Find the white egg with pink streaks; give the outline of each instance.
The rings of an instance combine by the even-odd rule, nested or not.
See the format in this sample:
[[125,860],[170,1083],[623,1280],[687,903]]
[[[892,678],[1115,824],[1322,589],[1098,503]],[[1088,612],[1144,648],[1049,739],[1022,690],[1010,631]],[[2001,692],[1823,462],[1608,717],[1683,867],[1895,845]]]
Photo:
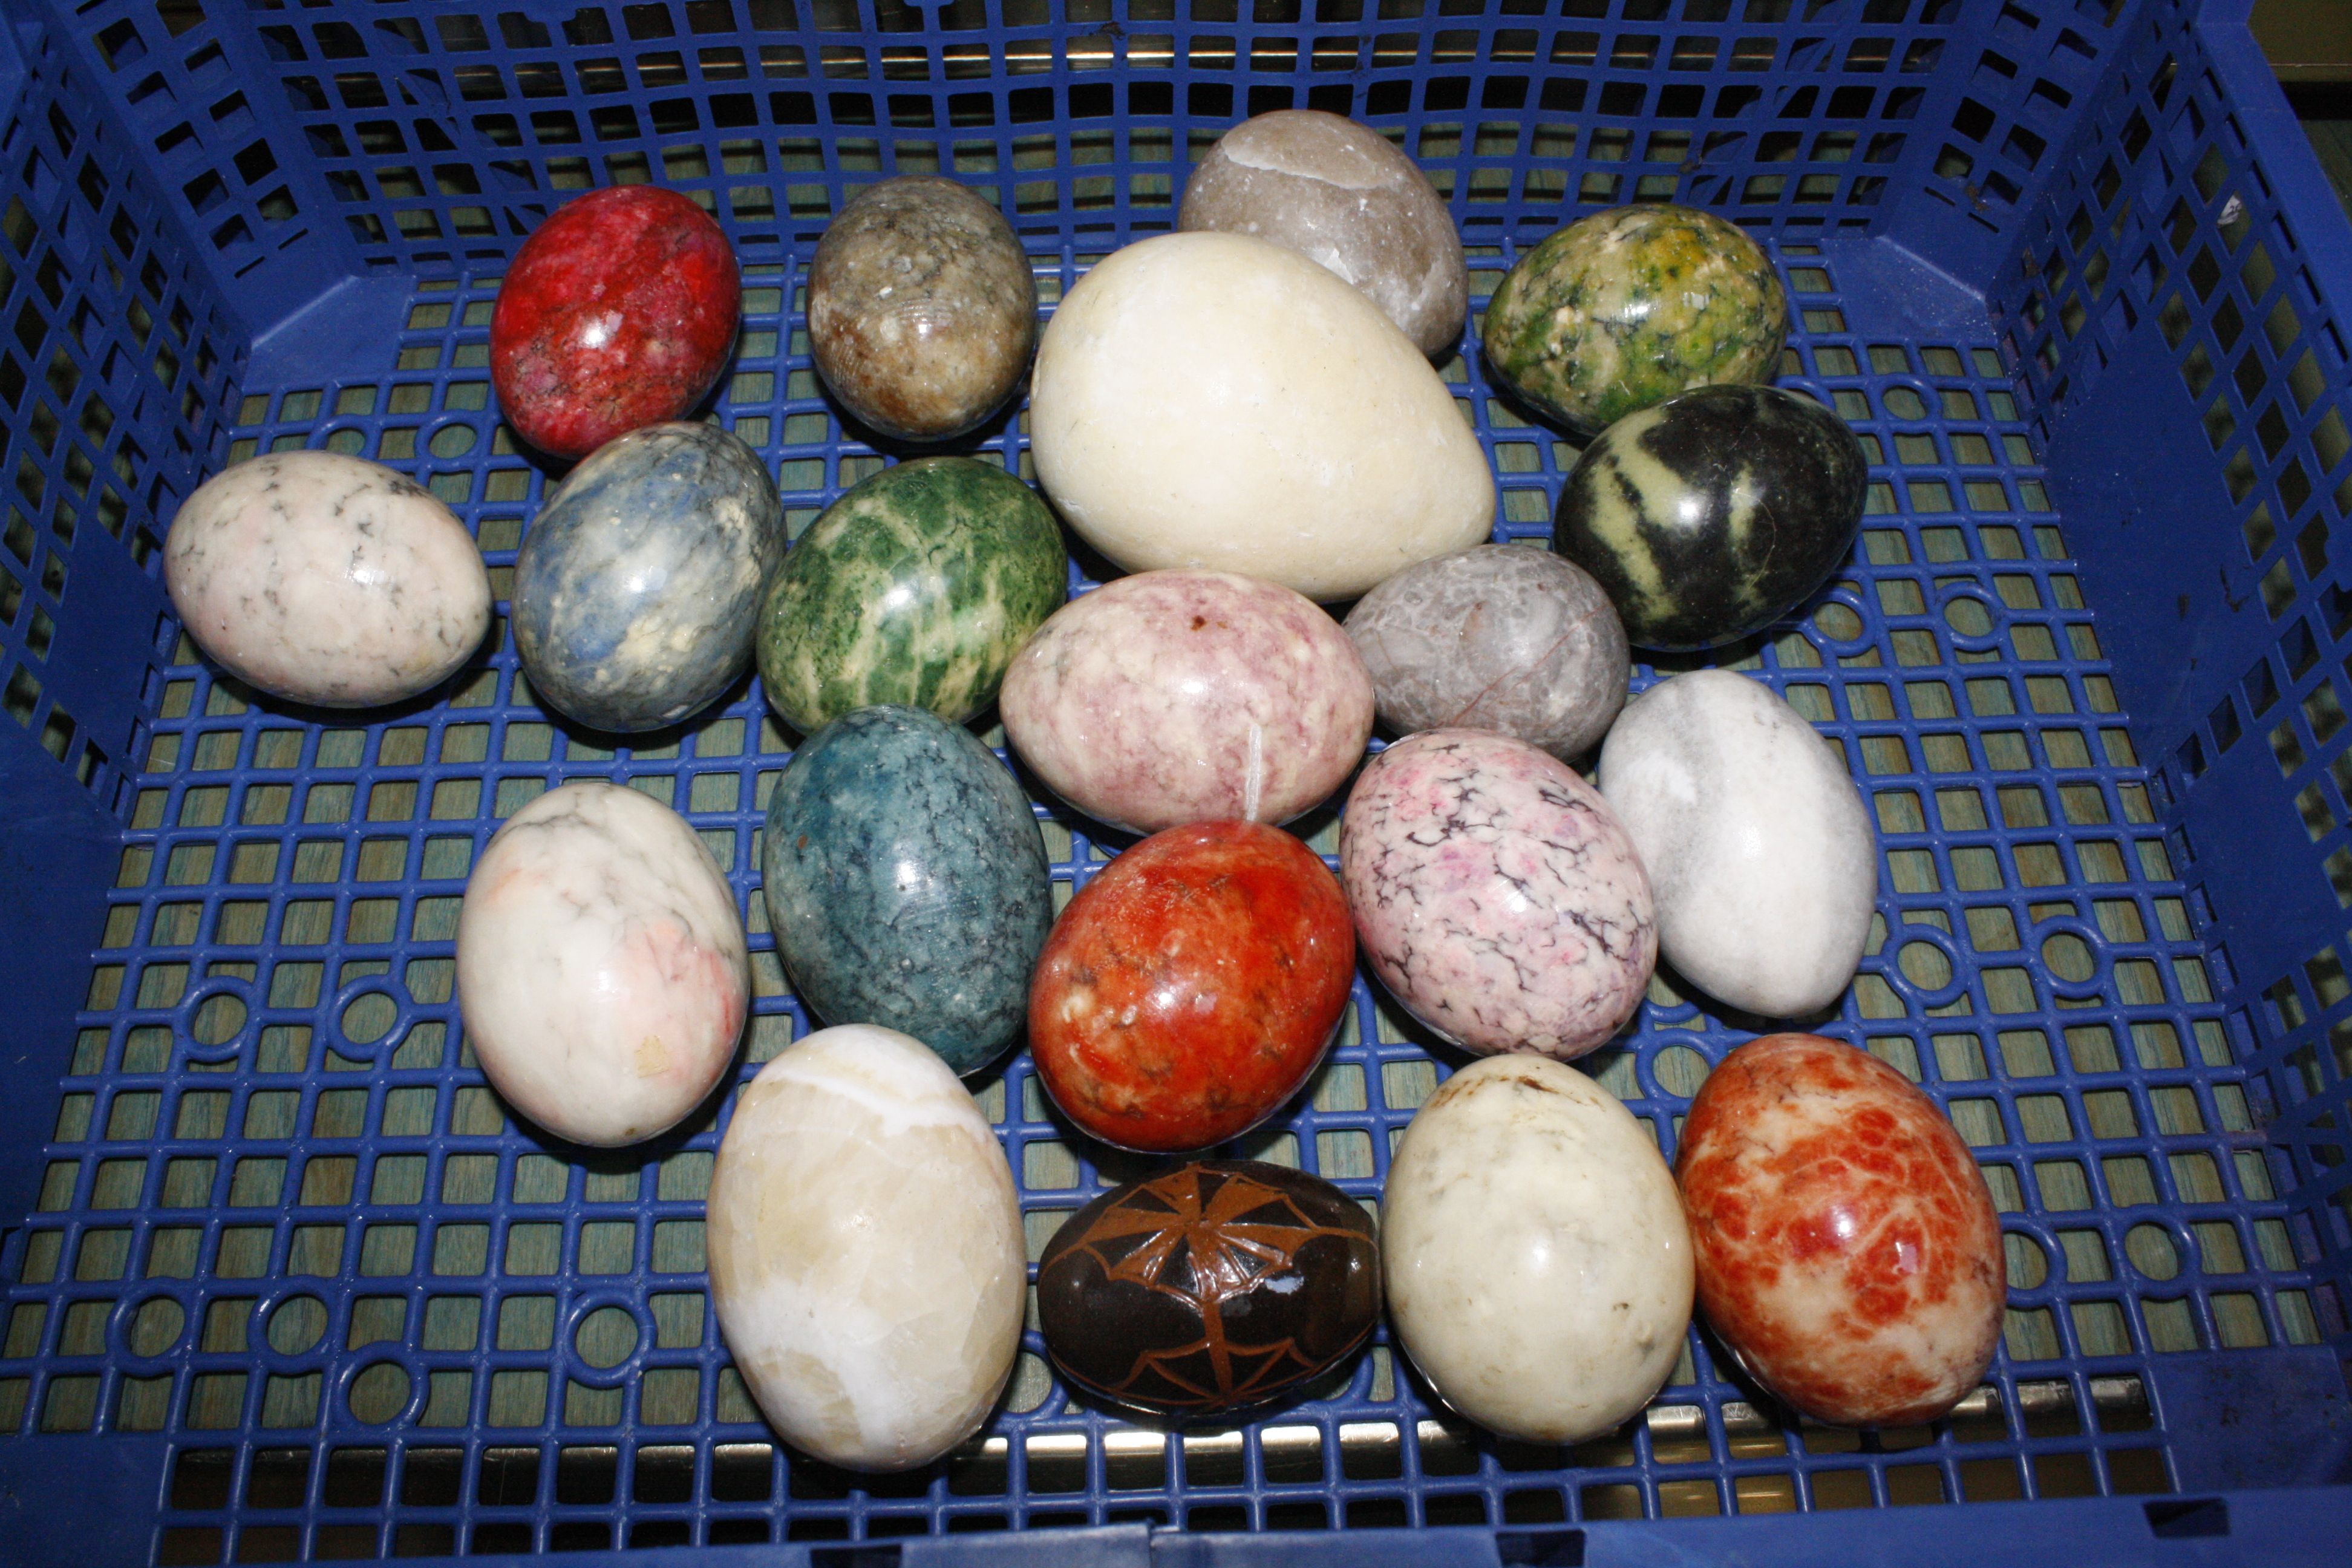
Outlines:
[[649,1139],[678,1123],[709,1096],[733,1058],[749,1007],[747,942],[734,894],[693,829],[671,809],[631,788],[581,780],[533,799],[499,829],[473,869],[461,910],[457,947],[458,1000],[467,1038],[490,1083],[511,1108],[558,1138],[610,1148]]
[[1001,688],[1000,706],[1008,739],[1025,763],[1060,796],[1105,823],[1146,834],[1200,820],[1246,820],[1279,825],[1317,806],[1337,791],[1362,754],[1375,716],[1371,676],[1339,623],[1307,597],[1276,584],[1234,574],[1171,568],[1118,579],[1068,604],[1045,621],[1014,661]]

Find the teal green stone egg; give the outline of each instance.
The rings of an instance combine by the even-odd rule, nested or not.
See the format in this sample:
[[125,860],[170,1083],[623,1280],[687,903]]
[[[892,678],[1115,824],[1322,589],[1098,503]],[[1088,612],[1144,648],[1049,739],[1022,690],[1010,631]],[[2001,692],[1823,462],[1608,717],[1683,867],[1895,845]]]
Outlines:
[[1704,212],[1660,203],[1596,213],[1553,234],[1518,259],[1494,293],[1481,326],[1486,353],[1495,372],[1521,397],[1578,433],[1589,435],[1679,392],[1708,384],[1760,384],[1773,375],[1788,329],[1787,298],[1766,257],[1742,229]]
[[922,708],[954,724],[971,718],[993,700],[1011,659],[1067,595],[1067,558],[1058,524],[1038,495],[1000,467],[961,456],[901,462],[857,484],[824,512],[792,549],[766,596],[756,644],[766,697],[781,716],[804,735],[858,708],[885,703]]
[[961,1075],[978,1071],[1004,1052],[1024,1026],[1030,981],[1053,921],[1050,866],[1036,818],[1013,773],[967,730],[914,708],[866,708],[822,728],[802,744],[772,790],[762,840],[763,892],[779,951],[801,998],[828,1024],[878,1024],[922,1040]]

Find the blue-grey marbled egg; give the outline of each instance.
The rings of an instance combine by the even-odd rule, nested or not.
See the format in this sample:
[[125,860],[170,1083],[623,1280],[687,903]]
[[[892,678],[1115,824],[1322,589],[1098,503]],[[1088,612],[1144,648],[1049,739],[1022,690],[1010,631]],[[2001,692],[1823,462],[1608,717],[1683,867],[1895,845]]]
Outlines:
[[799,995],[828,1024],[877,1024],[920,1038],[960,1074],[974,1073],[1000,1056],[1023,1030],[1030,977],[1053,921],[1049,870],[1043,837],[1026,798],[1011,773],[967,731],[913,707],[861,708],[824,726],[803,743],[774,787],[766,819],[762,864],[772,929]]
[[748,668],[764,584],[783,557],[786,541],[777,488],[758,457],[732,435],[711,425],[672,423],[634,430],[594,450],[552,493],[525,536],[516,568],[510,609],[518,648],[532,689],[542,700],[583,725],[607,731],[639,731],[677,723],[717,697]]

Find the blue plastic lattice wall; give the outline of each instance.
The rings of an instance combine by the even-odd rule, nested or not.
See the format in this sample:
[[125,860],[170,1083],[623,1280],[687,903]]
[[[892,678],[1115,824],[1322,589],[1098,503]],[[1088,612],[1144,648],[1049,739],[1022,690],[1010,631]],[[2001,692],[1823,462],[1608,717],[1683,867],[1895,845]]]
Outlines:
[[[2293,798],[2344,746],[2288,626],[2333,647],[2326,551],[2307,548],[2343,363],[2324,304],[2344,268],[2259,174],[2281,155],[2211,73],[2216,25],[2168,3],[1953,5],[1945,0],[1144,0],[863,7],[705,0],[611,7],[100,4],[22,11],[25,80],[0,142],[1,376],[10,473],[7,777],[80,802],[89,885],[36,844],[71,928],[41,956],[59,1016],[18,1024],[28,1173],[0,1252],[0,1500],[105,1469],[88,1519],[30,1541],[58,1555],[205,1562],[904,1536],[1142,1521],[1202,1531],[1504,1526],[2196,1489],[2231,1479],[2331,1479],[2332,1356],[2345,1336],[2339,1159],[2341,968],[2261,969],[2264,912],[2217,883],[2326,889],[2343,802],[2309,837]],[[705,1297],[700,1204],[719,1124],[693,1125],[638,1157],[580,1165],[509,1121],[466,1054],[451,994],[453,921],[467,869],[503,815],[565,777],[619,778],[688,814],[744,900],[759,976],[746,1075],[804,1026],[763,929],[755,836],[787,745],[748,684],[688,729],[620,748],[536,706],[504,633],[440,693],[390,714],[289,712],[219,679],[160,616],[154,543],[197,478],[255,451],[316,445],[411,472],[476,530],[499,593],[548,479],[503,432],[489,397],[486,325],[504,258],[550,205],[594,183],[658,178],[705,199],[746,262],[745,336],[712,411],[772,465],[794,528],[886,459],[822,399],[806,356],[801,268],[829,212],[890,172],[950,172],[1000,199],[1031,249],[1046,308],[1099,254],[1171,224],[1186,167],[1239,114],[1310,102],[1390,130],[1446,191],[1471,247],[1479,303],[1518,252],[1577,210],[1667,195],[1726,211],[1770,244],[1798,313],[1784,378],[1837,407],[1871,448],[1871,509],[1854,561],[1801,617],[1724,657],[1777,689],[1843,747],[1882,829],[1881,912],[1863,975],[1826,1027],[1922,1080],[1976,1149],[2003,1214],[2014,1289],[2002,1356],[1982,1393],[1937,1427],[1857,1436],[1784,1418],[1722,1373],[1702,1335],[1649,1412],[1615,1435],[1564,1451],[1494,1443],[1438,1412],[1385,1343],[1300,1404],[1237,1431],[1154,1432],[1070,1402],[1030,1339],[1005,1408],[964,1454],[909,1479],[858,1480],[777,1450],[730,1369]],[[2177,760],[2168,643],[2130,570],[2189,580],[2201,532],[2137,547],[2085,480],[2105,421],[2159,426],[2203,353],[2233,434],[2183,449],[2210,517],[2273,520],[2242,572],[2285,573],[2286,603],[2252,602],[2280,695],[2242,711],[2235,757],[2293,701],[2300,761],[2260,793]],[[1393,1139],[1453,1061],[1360,990],[1340,1048],[1288,1121],[1246,1146],[1376,1195]],[[1056,1123],[1019,1058],[978,1085],[1022,1185],[1033,1251],[1070,1207],[1139,1169]],[[1671,1145],[1680,1109],[1748,1021],[1715,1019],[1661,983],[1630,1035],[1588,1065]],[[1492,394],[1472,341],[1443,368],[1498,472],[1500,536],[1541,537],[1573,449]],[[2296,853],[2233,864],[2187,820],[2200,791]],[[2210,1420],[2230,1377],[2267,1387],[2284,1459]],[[1081,821],[1041,807],[1064,894],[1104,861]],[[2266,353],[2242,379],[2221,325],[2223,294]],[[1027,471],[1017,412],[969,444]],[[2115,369],[2138,332],[2174,355],[2160,381]],[[2196,284],[2200,248],[2230,258],[2227,291]],[[2263,436],[2264,408],[2294,421],[2292,451]]]

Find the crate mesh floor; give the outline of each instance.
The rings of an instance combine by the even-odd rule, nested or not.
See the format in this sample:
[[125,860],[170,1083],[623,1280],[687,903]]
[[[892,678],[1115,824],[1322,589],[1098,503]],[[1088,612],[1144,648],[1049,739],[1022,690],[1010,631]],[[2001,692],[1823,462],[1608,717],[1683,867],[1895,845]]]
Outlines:
[[[499,818],[567,777],[620,779],[685,813],[739,889],[753,931],[756,999],[745,1076],[802,1029],[757,897],[759,816],[790,744],[747,688],[686,731],[617,752],[533,704],[506,636],[437,702],[362,726],[289,721],[176,647],[132,776],[131,821],[37,1216],[14,1237],[0,1425],[173,1433],[166,1561],[887,1535],[1142,1518],[1201,1528],[1545,1521],[2167,1489],[2145,1367],[2166,1352],[2319,1339],[2185,906],[2016,402],[1990,340],[1909,342],[1845,315],[1833,264],[1813,246],[1779,251],[1800,322],[1783,370],[1849,418],[1874,458],[1868,515],[1856,558],[1805,619],[1731,653],[1843,745],[1883,836],[1880,912],[1864,972],[1830,1027],[1928,1086],[1977,1151],[2003,1215],[2013,1290],[2003,1353],[1989,1388],[1942,1427],[1862,1436],[1783,1421],[1719,1374],[1700,1339],[1642,1420],[1566,1451],[1495,1443],[1438,1413],[1383,1342],[1316,1396],[1241,1431],[1159,1432],[1084,1408],[1053,1380],[1031,1333],[1003,1415],[954,1460],[905,1481],[862,1481],[778,1451],[730,1366],[706,1299],[701,1204],[718,1131],[708,1120],[645,1154],[570,1163],[511,1124],[461,1047],[451,994],[453,928],[465,876]],[[230,454],[322,446],[415,470],[476,525],[500,595],[544,481],[487,411],[488,276],[422,293],[392,364],[242,399]],[[1243,1147],[1376,1196],[1392,1142],[1454,1059],[1361,986],[1340,1046],[1294,1116]],[[793,274],[752,268],[742,359],[719,415],[776,468],[794,529],[883,460],[844,435],[812,384]],[[979,1081],[1020,1184],[1033,1255],[1070,1207],[1140,1169],[1054,1121],[1023,1057]],[[1741,1037],[1660,982],[1630,1035],[1585,1063],[1671,1146],[1677,1118],[1711,1063]],[[1468,351],[1444,367],[1502,475],[1504,535],[1540,540],[1572,448],[1512,412]],[[1044,811],[1061,898],[1104,860],[1076,817]],[[1040,263],[1048,300],[1083,269],[1069,256]],[[1505,248],[1475,258],[1481,297],[1513,258]],[[1026,464],[1016,423],[982,449]],[[1329,811],[1302,825],[1328,854],[1337,831]]]
[[[2053,225],[1972,331],[1923,331],[1866,237],[1898,168],[1980,246],[2016,242],[2072,103],[2126,29],[2111,0],[2004,5],[1963,91],[1947,0],[1566,0],[1561,18],[1456,0],[1376,37],[1354,0],[1296,8],[1121,0],[1133,37],[1091,32],[1105,0],[945,5],[812,6],[812,38],[746,49],[731,28],[799,26],[772,0],[584,8],[562,26],[388,4],[366,37],[344,17],[269,13],[244,87],[194,0],[96,0],[84,38],[36,50],[0,152],[0,384],[12,471],[0,595],[5,710],[122,821],[119,858],[65,1079],[10,1088],[56,1104],[37,1209],[0,1241],[0,1428],[29,1446],[82,1432],[168,1447],[155,1558],[180,1563],[896,1536],[1143,1519],[1207,1530],[1548,1522],[2169,1490],[2189,1422],[2159,1396],[2168,1356],[2343,1339],[2341,1308],[2310,1260],[2341,1261],[2342,1155],[2345,973],[2325,951],[2284,981],[2214,963],[2199,877],[2158,817],[2198,784],[2199,758],[2139,756],[2040,459],[2052,416],[2086,396],[2137,310],[2185,322],[2180,375],[2271,459],[2239,502],[2249,557],[2291,606],[2327,595],[2284,470],[2305,457],[2324,487],[2347,456],[2325,389],[2344,361],[2306,273],[2278,338],[2295,251],[2258,279],[2245,225],[2282,220],[2173,4],[2128,12],[2142,64],[2071,153],[2065,196],[2103,217]],[[567,777],[619,779],[684,812],[733,881],[753,932],[756,997],[743,1076],[805,1028],[764,928],[756,835],[788,746],[749,682],[688,730],[617,750],[533,702],[505,632],[434,700],[361,717],[285,711],[213,675],[170,623],[69,614],[137,597],[176,500],[227,458],[307,446],[365,455],[418,477],[476,530],[499,595],[546,484],[490,410],[486,325],[518,212],[598,182],[663,178],[705,195],[746,260],[745,333],[714,413],[769,462],[795,531],[884,460],[822,400],[806,353],[800,259],[847,190],[883,173],[942,171],[997,190],[1024,226],[1048,308],[1103,249],[1167,226],[1185,161],[1277,86],[1376,119],[1453,194],[1471,243],[1475,308],[1563,205],[1674,195],[1725,209],[1768,238],[1797,314],[1783,379],[1835,406],[1870,448],[1870,508],[1853,560],[1801,618],[1723,657],[1777,689],[1842,747],[1881,830],[1880,916],[1857,984],[1822,1026],[1920,1080],[1975,1149],[2003,1217],[2011,1284],[2005,1344],[1984,1390],[1936,1427],[1858,1435],[1790,1421],[1722,1373],[1703,1333],[1643,1417],[1570,1450],[1499,1444],[1440,1413],[1384,1340],[1307,1397],[1241,1429],[1158,1432],[1073,1403],[1029,1336],[1004,1408],[966,1451],[910,1479],[859,1479],[781,1452],[730,1369],[706,1297],[702,1204],[719,1127],[707,1120],[635,1154],[578,1164],[511,1123],[464,1052],[451,992],[455,918],[467,873],[500,818]],[[1241,1146],[1376,1197],[1395,1137],[1455,1060],[1360,985],[1339,1049],[1286,1121]],[[331,379],[271,374],[212,285],[263,291],[340,212],[366,281],[418,278],[399,325]],[[1142,1168],[1069,1132],[1017,1058],[976,1082],[1019,1180],[1033,1256],[1066,1211]],[[1710,1017],[1663,980],[1625,1037],[1584,1064],[1671,1148],[1688,1096],[1755,1021]],[[1473,335],[1442,369],[1495,461],[1502,536],[1541,541],[1573,450],[1488,385]],[[2346,752],[2326,661],[2278,664],[2305,721],[2278,773],[2311,794]],[[1042,810],[1060,900],[1107,859],[1074,816]],[[148,680],[128,736],[96,722],[105,670]],[[445,157],[450,89],[504,163]],[[2212,359],[2260,318],[2275,359],[2215,381]],[[2289,447],[2252,401],[2273,369],[2300,405]],[[1017,416],[965,444],[1029,471]],[[2276,722],[2251,688],[2214,754]],[[2283,1142],[2264,1068],[2303,1120]],[[1326,854],[1337,846],[1329,810],[1297,826]],[[1365,80],[1319,73],[1342,37]]]

